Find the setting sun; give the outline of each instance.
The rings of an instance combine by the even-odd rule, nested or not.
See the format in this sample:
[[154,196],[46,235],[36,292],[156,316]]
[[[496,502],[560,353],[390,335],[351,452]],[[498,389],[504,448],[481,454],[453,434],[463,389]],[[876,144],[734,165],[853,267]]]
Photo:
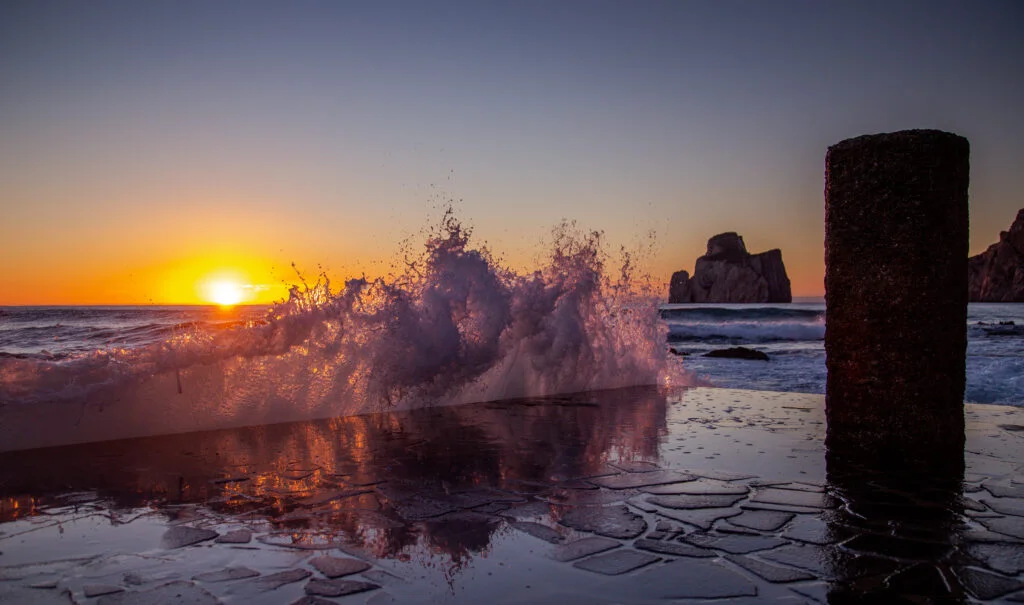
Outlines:
[[217,281],[210,284],[208,294],[208,298],[212,302],[222,306],[232,306],[241,302],[246,298],[244,287],[236,282],[230,281]]

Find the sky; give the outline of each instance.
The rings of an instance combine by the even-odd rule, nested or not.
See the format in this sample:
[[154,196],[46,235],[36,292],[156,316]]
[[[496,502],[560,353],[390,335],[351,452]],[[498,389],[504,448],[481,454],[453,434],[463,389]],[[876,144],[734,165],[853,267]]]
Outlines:
[[519,271],[541,263],[551,228],[564,219],[604,232],[609,246],[646,250],[643,262],[657,281],[692,266],[712,234],[739,231],[751,252],[780,247],[796,296],[823,295],[823,173],[827,147],[851,136],[913,128],[939,128],[971,140],[971,254],[980,252],[1008,228],[1024,198],[1024,2],[657,1],[457,2],[231,1],[63,2],[6,0],[0,8],[0,305],[206,303],[218,279],[245,284],[247,300],[260,303],[285,295],[284,284],[324,271],[333,277],[385,274],[404,241],[414,241],[449,202],[479,240]]

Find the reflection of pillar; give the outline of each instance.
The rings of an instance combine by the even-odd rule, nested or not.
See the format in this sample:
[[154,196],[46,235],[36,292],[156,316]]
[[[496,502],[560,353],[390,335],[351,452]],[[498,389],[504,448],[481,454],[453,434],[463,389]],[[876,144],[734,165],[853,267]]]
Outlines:
[[901,455],[933,454],[937,449],[962,459],[964,439],[963,399],[965,376],[968,231],[969,142],[960,136],[933,130],[916,130],[851,138],[828,149],[826,160],[826,324],[828,449],[834,454],[857,451]]
[[829,603],[878,602],[960,603],[965,601],[963,588],[958,578],[959,571],[951,569],[951,554],[963,540],[959,534],[963,516],[962,483],[964,469],[951,465],[931,466],[908,464],[861,466],[849,457],[835,457],[830,454],[827,463],[829,492],[842,499],[845,505],[826,518],[829,539],[843,542],[842,546],[831,544],[818,547],[822,559],[828,561]]

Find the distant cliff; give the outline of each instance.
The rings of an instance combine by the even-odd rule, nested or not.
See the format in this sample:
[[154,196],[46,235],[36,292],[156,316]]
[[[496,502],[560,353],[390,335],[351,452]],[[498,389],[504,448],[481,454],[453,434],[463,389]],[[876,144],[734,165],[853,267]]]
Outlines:
[[748,254],[741,236],[734,232],[726,232],[708,239],[706,254],[697,259],[692,279],[686,271],[678,271],[671,277],[669,297],[669,303],[788,303],[792,301],[791,287],[782,259],[781,250],[775,249],[757,254]]
[[999,241],[991,246],[984,252],[968,259],[968,292],[970,302],[1024,302],[1024,209],[1020,209],[1009,230],[1000,233]]

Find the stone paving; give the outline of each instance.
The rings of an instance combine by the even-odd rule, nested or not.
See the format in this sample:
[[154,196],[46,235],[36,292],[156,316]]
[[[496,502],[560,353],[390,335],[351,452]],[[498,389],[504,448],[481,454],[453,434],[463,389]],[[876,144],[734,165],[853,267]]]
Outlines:
[[959,476],[837,466],[823,463],[821,397],[704,389],[668,394],[649,388],[555,398],[447,408],[9,454],[0,457],[3,503],[0,531],[0,603],[116,604],[486,602],[504,603],[817,602],[1024,602],[1024,409],[969,405],[966,468]]

